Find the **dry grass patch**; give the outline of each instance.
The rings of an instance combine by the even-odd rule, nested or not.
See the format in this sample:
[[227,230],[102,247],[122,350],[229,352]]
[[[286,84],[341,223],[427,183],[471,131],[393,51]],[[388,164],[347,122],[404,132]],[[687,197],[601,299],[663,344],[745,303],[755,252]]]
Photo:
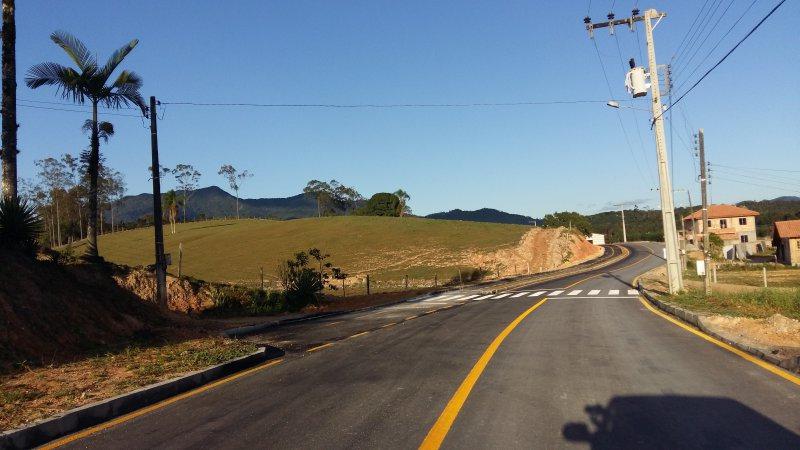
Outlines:
[[176,343],[166,343],[154,346],[130,346],[120,351],[96,356],[71,363],[31,368],[22,363],[18,371],[0,376],[0,429],[7,430],[77,407],[108,398],[154,383],[177,377],[183,374],[221,363],[254,352],[257,348],[255,344],[244,341],[218,338],[199,338]]

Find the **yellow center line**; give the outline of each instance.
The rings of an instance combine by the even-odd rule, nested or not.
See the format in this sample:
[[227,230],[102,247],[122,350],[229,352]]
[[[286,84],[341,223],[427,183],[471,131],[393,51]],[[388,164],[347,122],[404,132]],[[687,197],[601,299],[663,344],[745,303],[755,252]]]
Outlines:
[[521,314],[504,329],[492,342],[475,364],[454,394],[446,406],[420,446],[419,449],[438,449],[441,445],[455,420],[472,389],[497,350],[505,339],[517,326],[522,320],[542,305],[548,298],[544,298]]
[[333,343],[326,343],[307,349],[306,352],[313,352],[325,348],[329,347],[333,345]]
[[364,335],[370,333],[370,331],[362,331],[364,332],[357,333],[348,337],[347,339],[349,339]]
[[246,370],[186,392],[132,412],[95,426],[85,429],[81,431],[50,442],[40,447],[42,449],[54,449],[113,427],[143,415],[162,408],[179,401],[185,399],[256,372],[260,371],[278,364],[284,360],[281,358]]
[[688,331],[699,337],[720,347],[764,369],[789,381],[800,386],[800,377],[796,376],[754,356],[715,338],[684,323],[657,309],[646,300],[640,297],[639,300],[647,309],[664,319]]

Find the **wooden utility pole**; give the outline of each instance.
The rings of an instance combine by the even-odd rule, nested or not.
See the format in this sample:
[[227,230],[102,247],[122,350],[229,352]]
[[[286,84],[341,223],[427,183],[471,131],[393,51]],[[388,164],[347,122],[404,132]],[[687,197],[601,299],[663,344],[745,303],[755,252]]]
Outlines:
[[705,272],[704,281],[705,295],[711,295],[711,281],[709,274],[711,267],[710,243],[708,219],[707,175],[705,158],[704,137],[703,128],[698,131],[698,150],[700,162],[700,176],[701,190],[702,212],[703,246]]
[[11,0],[2,0],[2,29],[0,33],[2,41],[2,132],[0,154],[2,161],[2,195],[9,200],[16,200],[18,196],[17,171],[17,144],[16,93],[17,86],[16,81],[16,61],[15,46],[16,38],[15,15],[15,2]]
[[166,262],[164,256],[164,245],[161,197],[159,156],[158,151],[156,97],[151,95],[149,112],[150,116],[151,144],[153,195],[153,207],[155,239],[155,247],[156,303],[164,307],[167,307],[166,276]]
[[622,224],[623,242],[627,243],[626,225],[625,220],[624,208],[625,204],[621,204],[619,205],[620,207]]

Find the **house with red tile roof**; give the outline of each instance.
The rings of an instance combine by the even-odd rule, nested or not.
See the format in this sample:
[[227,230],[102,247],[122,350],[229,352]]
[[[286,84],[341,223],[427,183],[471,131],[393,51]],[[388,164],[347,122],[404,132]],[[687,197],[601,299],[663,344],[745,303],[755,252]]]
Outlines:
[[800,220],[790,220],[786,221],[775,221],[773,229],[773,244],[776,249],[776,256],[779,262],[796,266],[800,265]]
[[707,226],[709,232],[720,237],[723,242],[723,253],[727,258],[744,257],[748,254],[756,252],[756,243],[757,239],[756,228],[756,218],[760,213],[734,205],[720,204],[718,205],[709,205],[707,223],[703,223],[701,210],[696,211],[691,215],[683,217],[684,225],[686,232],[686,238],[692,243],[702,240],[702,234]]

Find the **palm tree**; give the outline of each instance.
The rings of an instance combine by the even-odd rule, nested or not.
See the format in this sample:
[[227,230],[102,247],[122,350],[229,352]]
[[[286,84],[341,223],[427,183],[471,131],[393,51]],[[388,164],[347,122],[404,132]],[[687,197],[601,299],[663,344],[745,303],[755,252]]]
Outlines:
[[90,151],[88,161],[89,187],[88,256],[93,259],[98,256],[97,241],[98,199],[98,179],[100,155],[100,140],[102,131],[98,119],[98,107],[101,103],[105,107],[117,109],[131,105],[138,106],[146,116],[147,107],[139,91],[142,85],[142,79],[132,71],[124,70],[109,84],[113,72],[139,42],[135,39],[114,52],[103,66],[99,66],[96,59],[81,41],[66,32],[57,31],[50,36],[51,40],[65,51],[71,60],[77,65],[77,69],[52,62],[40,63],[30,68],[26,76],[26,85],[33,89],[46,85],[55,86],[63,98],[70,99],[77,104],[91,103],[92,109]]
[[407,205],[407,201],[411,199],[410,198],[409,194],[402,189],[399,189],[393,193],[396,197],[397,196],[400,202],[399,213],[400,218],[410,210]]
[[4,198],[17,199],[17,152],[16,92],[15,17],[15,0],[2,0],[2,29],[0,33],[2,41],[2,140],[0,151],[2,158],[2,190]]

